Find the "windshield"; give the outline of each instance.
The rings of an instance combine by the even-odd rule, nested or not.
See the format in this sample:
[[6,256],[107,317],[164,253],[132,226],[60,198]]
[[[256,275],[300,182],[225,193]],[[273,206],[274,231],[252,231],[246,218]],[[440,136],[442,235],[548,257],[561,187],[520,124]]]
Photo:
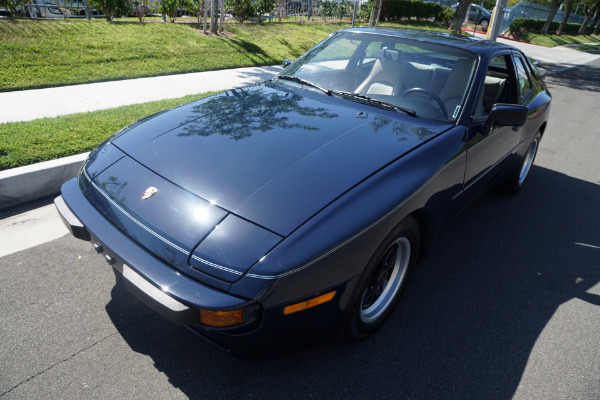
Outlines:
[[454,121],[458,116],[470,85],[476,64],[476,56],[468,51],[441,44],[424,42],[408,38],[364,33],[341,32],[328,38],[286,69],[278,78],[287,84],[301,85],[333,95],[338,95],[361,102],[371,102],[375,106],[386,106],[418,117],[442,121]]

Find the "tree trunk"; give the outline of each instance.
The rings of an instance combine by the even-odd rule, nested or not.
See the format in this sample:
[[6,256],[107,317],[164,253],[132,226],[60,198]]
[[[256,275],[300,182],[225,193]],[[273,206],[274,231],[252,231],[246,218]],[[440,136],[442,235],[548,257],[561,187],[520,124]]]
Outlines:
[[220,33],[223,32],[223,24],[225,12],[225,0],[220,0],[221,4],[221,9],[219,15],[219,31]]
[[218,11],[218,0],[212,0],[211,9],[211,13],[210,18],[211,16],[210,23],[210,27],[211,33],[216,34],[218,33],[218,15],[217,17]]
[[373,6],[370,17],[368,26],[376,26],[377,24],[380,13],[380,11],[382,4],[382,0],[374,0],[373,5]]
[[600,0],[598,0],[590,11],[587,14],[586,12],[584,20],[582,23],[578,32],[578,35],[582,35],[585,34],[585,31],[588,23],[591,17],[597,12],[599,7],[600,7]]
[[204,9],[203,26],[203,33],[206,34],[207,32],[207,22],[208,10],[209,0],[203,0],[204,2],[204,6],[203,11]]
[[544,35],[546,35],[555,16],[562,2],[562,0],[553,0],[551,6],[550,12],[546,21],[542,28],[541,33]]
[[600,27],[600,23],[599,25],[598,22],[600,19],[600,11],[599,9],[597,13],[592,24],[592,28],[596,27],[595,28],[593,32],[594,35],[597,35]]
[[460,0],[458,6],[456,10],[453,18],[450,24],[449,30],[455,34],[461,34],[461,29],[462,25],[470,6],[471,0]]
[[559,36],[563,33],[565,26],[568,22],[571,13],[573,2],[573,0],[566,0],[566,4],[565,11],[562,21],[556,33]]

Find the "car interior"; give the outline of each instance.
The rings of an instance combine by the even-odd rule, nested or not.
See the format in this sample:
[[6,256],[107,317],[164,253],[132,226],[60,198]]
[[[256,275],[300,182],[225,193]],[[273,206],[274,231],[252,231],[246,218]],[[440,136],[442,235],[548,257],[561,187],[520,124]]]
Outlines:
[[[342,40],[333,43],[313,59],[308,59],[294,74],[325,88],[359,94],[400,107],[415,111],[417,116],[440,121],[451,121],[457,118],[471,81],[476,64],[476,57],[466,50],[430,43],[418,43],[408,40],[381,41],[363,40]],[[498,97],[490,93],[501,91],[506,74],[499,70],[497,76],[490,76],[488,88],[488,97]]]
[[431,55],[409,53],[405,55],[402,50],[385,47],[378,50],[375,55],[373,64],[367,77],[353,91],[362,94],[412,109],[422,116],[443,117],[443,119],[453,119],[457,116],[473,71],[474,60],[467,58],[459,58],[455,60],[436,59]]

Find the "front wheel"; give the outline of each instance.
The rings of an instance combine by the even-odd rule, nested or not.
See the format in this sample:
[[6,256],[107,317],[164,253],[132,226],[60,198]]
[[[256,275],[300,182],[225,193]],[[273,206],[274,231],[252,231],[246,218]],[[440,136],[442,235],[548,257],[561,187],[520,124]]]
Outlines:
[[383,241],[365,269],[353,298],[347,310],[343,330],[344,337],[351,340],[359,340],[367,337],[376,332],[389,316],[398,302],[407,283],[418,254],[420,240],[418,223],[412,217],[408,217],[399,224]]

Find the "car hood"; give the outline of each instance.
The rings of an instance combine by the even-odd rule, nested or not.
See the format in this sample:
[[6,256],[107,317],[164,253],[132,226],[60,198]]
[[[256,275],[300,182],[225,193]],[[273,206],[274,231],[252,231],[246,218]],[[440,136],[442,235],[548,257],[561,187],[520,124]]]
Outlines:
[[269,82],[264,84],[229,91],[188,104],[144,121],[113,140],[113,144],[137,162],[157,175],[231,213],[284,237],[345,192],[383,167],[432,137],[449,128],[448,124],[425,120],[282,84]]

